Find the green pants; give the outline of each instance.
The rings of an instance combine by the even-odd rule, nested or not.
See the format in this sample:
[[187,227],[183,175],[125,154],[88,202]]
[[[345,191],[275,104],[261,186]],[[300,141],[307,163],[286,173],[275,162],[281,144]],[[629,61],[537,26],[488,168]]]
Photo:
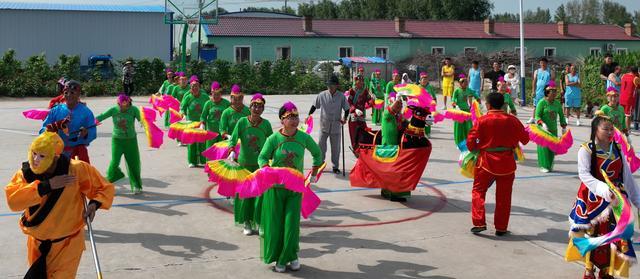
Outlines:
[[202,165],[206,163],[206,158],[200,154],[205,150],[205,143],[195,143],[187,145],[187,149],[188,163],[191,164],[198,165]]
[[378,109],[372,108],[372,123],[375,124],[380,124],[381,122],[382,115],[383,111],[383,109]]
[[285,265],[294,260],[298,259],[300,226],[300,216],[302,195],[281,187],[273,187],[265,192],[262,197],[263,199],[260,228],[261,248],[261,256],[265,264],[269,264],[275,262],[279,265]]
[[545,168],[551,171],[553,168],[555,153],[554,153],[548,148],[547,148],[539,146],[537,148],[538,162],[538,166],[542,168]]
[[234,201],[234,220],[236,224],[240,225],[249,224],[252,226],[256,223],[255,220],[255,215],[254,217],[256,206],[256,202],[257,198],[252,198],[242,199],[236,194]]
[[112,183],[124,177],[125,176],[120,167],[120,162],[123,155],[124,155],[131,187],[132,191],[136,189],[142,189],[140,156],[138,146],[137,138],[122,139],[112,138],[112,158],[107,171],[107,180]]
[[165,128],[168,128],[170,125],[170,112],[168,109],[166,112],[165,110],[164,117],[164,124]]
[[470,121],[466,121],[462,123],[457,123],[459,122],[454,121],[453,125],[454,135],[454,141],[457,147],[462,141],[466,141],[467,137],[468,134],[472,127],[472,122]]

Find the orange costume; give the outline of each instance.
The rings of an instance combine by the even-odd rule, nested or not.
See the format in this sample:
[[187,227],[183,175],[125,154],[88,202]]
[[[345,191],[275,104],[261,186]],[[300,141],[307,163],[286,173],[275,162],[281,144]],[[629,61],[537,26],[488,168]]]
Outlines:
[[[57,133],[48,131],[42,134],[34,140],[29,151],[29,162],[23,163],[22,168],[16,172],[10,182],[5,188],[7,203],[12,211],[24,211],[19,223],[22,230],[28,237],[27,241],[28,261],[31,267],[24,278],[74,278],[83,252],[85,248],[83,229],[85,225],[84,212],[84,199],[85,195],[97,208],[107,209],[111,206],[115,191],[114,186],[106,181],[94,167],[82,161],[70,159],[61,154],[64,145]],[[49,182],[52,178],[61,175],[68,175],[74,177],[74,181],[58,189],[53,189]],[[39,163],[34,163],[36,156],[42,158]]]

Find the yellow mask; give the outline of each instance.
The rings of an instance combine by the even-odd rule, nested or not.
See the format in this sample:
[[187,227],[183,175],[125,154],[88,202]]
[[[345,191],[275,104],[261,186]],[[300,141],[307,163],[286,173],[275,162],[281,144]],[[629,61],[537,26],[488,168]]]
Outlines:
[[[52,164],[55,157],[60,155],[62,152],[64,147],[64,143],[57,133],[53,132],[46,131],[36,138],[32,143],[28,152],[28,159],[31,170],[36,174],[41,174],[48,170]],[[38,166],[36,168],[34,161],[34,153],[45,156],[39,162]]]

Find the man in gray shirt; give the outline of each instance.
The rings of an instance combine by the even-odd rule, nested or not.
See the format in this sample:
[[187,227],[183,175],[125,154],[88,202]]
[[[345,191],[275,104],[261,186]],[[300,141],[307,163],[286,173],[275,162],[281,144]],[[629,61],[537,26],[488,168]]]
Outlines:
[[[319,145],[323,155],[323,161],[326,157],[327,145],[327,139],[330,139],[331,147],[331,159],[333,166],[333,172],[337,174],[341,173],[339,169],[339,162],[341,147],[341,135],[342,127],[346,122],[349,111],[349,106],[343,93],[337,90],[339,83],[338,78],[333,74],[327,83],[328,89],[318,94],[313,105],[310,107],[309,116],[314,113],[316,109],[321,109],[321,113],[320,122],[321,132],[319,141]],[[345,111],[341,117],[341,110]]]

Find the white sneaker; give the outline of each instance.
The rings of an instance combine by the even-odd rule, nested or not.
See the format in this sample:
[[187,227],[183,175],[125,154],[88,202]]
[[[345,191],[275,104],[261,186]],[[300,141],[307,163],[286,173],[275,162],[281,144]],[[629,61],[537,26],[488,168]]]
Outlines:
[[580,120],[577,120],[576,122],[576,126],[581,126]]
[[251,228],[252,227],[248,224],[246,224],[244,225],[243,234],[247,236],[248,236],[252,235],[253,231]]
[[286,272],[286,266],[277,265],[277,263],[274,267],[274,271],[280,273],[282,273]]
[[292,271],[296,271],[300,270],[301,266],[299,260],[297,259],[295,260],[291,262],[290,261],[290,266],[289,266]]
[[198,167],[194,164],[189,164],[188,167],[191,168],[195,168]]
[[442,110],[444,111],[448,109],[447,108],[446,106],[442,106],[441,109]]
[[545,168],[540,168],[540,172],[543,173],[549,173],[550,170]]

